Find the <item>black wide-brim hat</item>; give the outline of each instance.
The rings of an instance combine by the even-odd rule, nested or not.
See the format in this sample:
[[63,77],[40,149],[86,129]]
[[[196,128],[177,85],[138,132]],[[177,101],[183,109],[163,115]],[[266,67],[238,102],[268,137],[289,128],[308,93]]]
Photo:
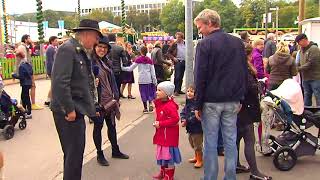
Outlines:
[[110,53],[111,47],[110,43],[109,45],[109,40],[107,36],[102,36],[99,40],[98,44],[99,43],[100,44],[104,44],[108,46],[108,50]]
[[103,36],[100,30],[98,22],[94,20],[88,19],[84,19],[80,21],[79,27],[72,29],[75,33],[76,32],[86,30],[92,30],[98,32],[98,33],[101,39]]

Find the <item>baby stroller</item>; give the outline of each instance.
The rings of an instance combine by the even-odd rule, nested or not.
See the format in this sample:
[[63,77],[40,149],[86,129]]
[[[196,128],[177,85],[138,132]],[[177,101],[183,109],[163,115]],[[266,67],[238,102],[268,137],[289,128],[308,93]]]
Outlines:
[[18,105],[17,101],[13,99],[3,90],[1,94],[0,101],[0,129],[3,129],[3,134],[5,138],[5,139],[9,140],[9,139],[13,138],[15,130],[14,129],[15,126],[18,122],[20,119],[19,125],[19,129],[24,130],[27,126],[27,125],[24,108],[22,106]]
[[[297,98],[299,102],[294,102],[287,99],[283,98],[283,94],[285,96],[281,91],[282,85],[277,89],[266,94],[272,101],[273,106],[272,106],[274,113],[274,117],[281,121],[285,126],[284,131],[277,137],[270,135],[269,140],[269,144],[271,151],[269,155],[273,155],[273,162],[276,168],[282,171],[287,171],[291,169],[295,166],[298,157],[310,155],[314,155],[317,149],[320,149],[320,141],[318,140],[320,137],[320,107],[303,107],[303,98]],[[315,136],[305,130],[312,126],[316,126],[318,129],[318,134],[319,135]],[[289,86],[292,84],[291,80],[287,80],[282,84],[290,85],[284,88],[287,89],[286,94],[289,88],[291,90],[295,88]],[[301,103],[302,105],[302,113],[301,110]]]

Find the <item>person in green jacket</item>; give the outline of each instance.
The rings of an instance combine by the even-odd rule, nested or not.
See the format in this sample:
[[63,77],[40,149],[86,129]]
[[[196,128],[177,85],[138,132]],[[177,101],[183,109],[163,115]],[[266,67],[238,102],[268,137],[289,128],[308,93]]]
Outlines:
[[299,51],[300,60],[298,66],[298,70],[302,76],[302,84],[304,91],[304,102],[305,106],[311,106],[312,104],[312,95],[314,95],[316,100],[316,105],[320,107],[320,50],[317,45],[317,44],[313,42],[308,40],[307,36],[304,34],[299,34],[296,38],[295,40],[301,48],[300,53]]

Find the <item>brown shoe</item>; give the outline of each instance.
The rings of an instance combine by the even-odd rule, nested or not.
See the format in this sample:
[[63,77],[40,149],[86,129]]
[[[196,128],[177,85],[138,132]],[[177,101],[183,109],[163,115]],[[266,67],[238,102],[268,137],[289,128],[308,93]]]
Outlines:
[[201,168],[203,165],[203,155],[201,151],[197,151],[196,153],[196,157],[197,161],[194,165],[195,168]]
[[179,96],[180,94],[178,92],[174,92],[174,96]]
[[194,157],[195,158],[188,159],[188,162],[192,163],[196,163],[197,162],[196,155],[196,151]]

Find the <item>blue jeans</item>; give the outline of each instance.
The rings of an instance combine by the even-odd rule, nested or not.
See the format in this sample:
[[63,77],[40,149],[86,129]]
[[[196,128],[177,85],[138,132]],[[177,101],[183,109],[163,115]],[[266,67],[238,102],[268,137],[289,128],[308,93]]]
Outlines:
[[304,93],[304,105],[307,106],[312,106],[312,95],[314,94],[316,101],[316,105],[319,106],[320,106],[320,80],[306,80],[302,82]]
[[219,129],[218,137],[218,141],[217,150],[220,151],[224,151],[223,140],[221,129]]
[[236,180],[237,149],[236,141],[237,137],[237,114],[239,106],[239,102],[228,102],[226,103],[205,103],[203,108],[202,115],[202,124],[204,135],[204,180],[217,180],[218,176],[218,158],[217,151],[218,137],[219,129],[221,129],[222,134],[225,153],[224,159],[225,161],[225,168],[224,166],[225,175],[224,180]]

